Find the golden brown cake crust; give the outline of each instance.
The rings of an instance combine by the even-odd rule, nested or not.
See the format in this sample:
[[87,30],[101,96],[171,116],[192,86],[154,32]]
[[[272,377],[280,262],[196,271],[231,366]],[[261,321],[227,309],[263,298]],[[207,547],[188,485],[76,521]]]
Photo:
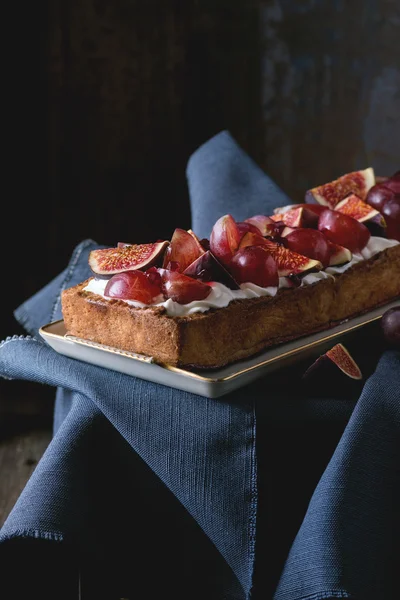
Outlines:
[[400,296],[400,244],[383,251],[369,259],[356,264],[340,275],[298,288],[281,288],[275,297],[264,297],[233,301],[226,307],[180,317],[167,316],[164,307],[135,308],[123,301],[114,299],[108,300],[91,292],[82,291],[90,279],[63,291],[61,299],[64,322],[67,334],[124,350],[151,356],[156,362],[191,368],[217,368],[251,356],[271,346],[321,330],[327,329],[348,318],[365,313]]

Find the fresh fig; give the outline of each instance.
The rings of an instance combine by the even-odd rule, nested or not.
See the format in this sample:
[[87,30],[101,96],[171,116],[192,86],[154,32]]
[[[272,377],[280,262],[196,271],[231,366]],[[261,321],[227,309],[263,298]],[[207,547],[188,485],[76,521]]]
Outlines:
[[308,272],[314,270],[320,270],[324,267],[321,262],[309,258],[292,251],[282,245],[252,233],[247,233],[242,239],[240,243],[239,250],[248,246],[255,246],[260,245],[267,249],[274,259],[278,268],[278,273],[280,277],[290,276]]
[[88,262],[93,273],[101,275],[111,275],[125,271],[138,270],[144,270],[157,263],[162,257],[169,243],[167,240],[162,242],[143,244],[134,244],[121,247],[96,249],[90,252]]
[[215,281],[221,283],[232,290],[241,288],[232,276],[217,258],[208,250],[186,268],[183,274],[187,276],[207,283],[208,282]]
[[311,203],[315,202],[333,209],[342,200],[351,194],[356,194],[361,200],[365,200],[369,191],[375,183],[375,176],[373,168],[371,167],[361,170],[348,173],[328,183],[318,186],[307,191],[305,197],[305,203]]
[[179,265],[178,270],[182,272],[205,251],[197,237],[191,230],[185,230],[181,228],[176,228],[172,236],[169,246],[166,251],[164,256],[163,267],[166,268],[169,263],[176,263]]
[[299,227],[303,228],[316,227],[318,222],[318,215],[313,211],[308,209],[308,205],[300,205],[299,207],[291,209],[283,213],[276,213],[271,217],[273,221],[283,221],[284,225],[290,227]]
[[364,222],[369,220],[375,217],[380,215],[380,212],[354,194],[351,194],[341,201],[335,206],[335,210],[343,214],[345,214],[355,219],[360,222]]
[[302,377],[305,382],[311,382],[323,387],[325,389],[334,390],[336,384],[340,387],[349,379],[359,382],[363,377],[360,368],[347,349],[342,343],[338,343],[329,350],[320,356],[307,368]]

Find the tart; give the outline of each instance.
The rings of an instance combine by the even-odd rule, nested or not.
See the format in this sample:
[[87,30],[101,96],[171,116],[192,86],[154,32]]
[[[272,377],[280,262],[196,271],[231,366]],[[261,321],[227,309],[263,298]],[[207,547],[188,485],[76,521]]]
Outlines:
[[209,239],[199,239],[194,231],[176,228],[170,239],[149,244],[119,243],[114,247],[94,250],[90,253],[89,264],[93,275],[79,284],[63,291],[61,299],[66,334],[123,350],[150,356],[158,363],[197,369],[218,368],[252,356],[270,347],[331,327],[400,297],[400,241],[386,235],[387,227],[383,212],[368,203],[368,194],[377,185],[372,168],[344,175],[334,182],[307,191],[304,203],[277,208],[273,214],[251,216],[243,222],[237,222],[232,214],[222,215],[213,226]]

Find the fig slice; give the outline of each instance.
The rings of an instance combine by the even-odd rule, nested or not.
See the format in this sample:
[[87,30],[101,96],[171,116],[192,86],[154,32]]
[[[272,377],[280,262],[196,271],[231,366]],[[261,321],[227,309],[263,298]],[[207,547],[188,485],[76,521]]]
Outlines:
[[324,205],[332,209],[342,200],[351,194],[356,194],[361,200],[365,200],[369,191],[375,183],[375,176],[373,168],[370,167],[364,170],[354,171],[341,176],[337,179],[322,185],[313,188],[306,191],[305,200],[306,203],[316,203]]
[[194,279],[197,279],[206,283],[213,281],[221,283],[232,290],[239,289],[239,285],[232,276],[217,258],[208,250],[200,256],[187,267],[183,273],[185,275]]
[[163,255],[169,243],[167,240],[161,242],[142,244],[135,244],[117,247],[97,249],[90,252],[88,262],[91,269],[95,274],[104,275],[112,275],[126,271],[147,269],[156,263]]
[[281,277],[291,276],[308,272],[314,270],[320,270],[324,267],[321,262],[299,254],[288,249],[282,245],[252,233],[247,233],[240,242],[239,249],[249,246],[260,245],[270,253],[276,262],[278,269],[278,275]]
[[163,268],[167,268],[169,264],[177,263],[177,270],[182,272],[205,251],[196,235],[194,234],[192,230],[185,230],[181,228],[176,228],[173,234],[168,248],[165,253],[163,263]]
[[360,222],[368,221],[378,216],[379,216],[383,219],[381,213],[366,202],[362,200],[355,194],[351,194],[342,200],[335,206],[335,210],[341,213],[352,217]]
[[281,220],[287,227],[294,227],[309,228],[316,227],[318,222],[318,214],[311,210],[305,205],[301,205],[299,206],[288,210],[283,213],[276,213],[271,216],[271,219],[276,222]]
[[363,376],[361,371],[358,365],[347,349],[342,343],[338,343],[326,352],[318,357],[305,372],[303,375],[303,379],[307,380],[312,377],[319,375],[325,379],[325,385],[329,386],[331,382],[326,380],[326,377],[330,375],[336,376],[341,373],[354,380],[361,380]]

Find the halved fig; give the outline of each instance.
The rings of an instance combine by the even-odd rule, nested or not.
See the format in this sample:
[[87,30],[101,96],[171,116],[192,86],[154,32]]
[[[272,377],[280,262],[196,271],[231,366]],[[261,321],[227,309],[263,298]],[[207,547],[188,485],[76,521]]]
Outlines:
[[333,383],[332,378],[336,379],[343,374],[348,378],[359,381],[363,378],[362,373],[358,365],[347,349],[342,343],[338,343],[325,353],[319,356],[305,372],[302,379],[307,380],[313,377],[321,377],[328,387]]
[[228,264],[239,246],[242,235],[233,217],[229,213],[219,218],[214,225],[210,237],[210,250],[219,261],[226,265]]
[[265,215],[256,215],[244,220],[244,222],[252,225],[258,229],[261,235],[266,236],[270,235],[270,233],[274,228],[274,221],[269,217]]
[[325,268],[329,265],[331,253],[328,240],[323,233],[315,229],[303,228],[296,228],[285,237],[285,245],[288,249],[321,262]]
[[283,213],[277,213],[271,216],[273,221],[281,221],[287,226],[292,227],[296,227],[307,228],[316,227],[318,222],[318,215],[313,211],[309,210],[308,205],[303,205],[291,209]]
[[207,251],[199,257],[185,269],[183,274],[189,277],[200,280],[204,282],[209,282],[213,281],[221,283],[231,289],[239,289],[239,285],[232,276],[217,258],[213,255],[211,251]]
[[352,260],[352,253],[349,249],[344,247],[328,240],[327,239],[330,251],[329,266],[340,266],[345,264]]
[[229,266],[231,272],[238,283],[253,283],[261,287],[266,288],[272,286],[276,288],[279,284],[278,268],[275,260],[266,247],[261,245],[247,246],[237,251],[233,257]]
[[304,274],[309,271],[314,270],[320,270],[324,267],[321,262],[299,254],[290,250],[284,246],[252,233],[247,233],[240,242],[239,250],[248,246],[256,246],[260,245],[270,253],[276,262],[278,269],[278,275],[281,277],[296,275],[301,273]]
[[160,273],[162,282],[162,291],[166,299],[170,299],[180,304],[187,304],[191,302],[203,300],[213,291],[211,286],[199,280],[194,279],[176,271],[172,271],[162,268],[157,270]]
[[312,212],[318,216],[319,216],[322,211],[325,207],[323,205],[312,203],[301,203],[299,204],[292,204],[281,207],[275,208],[273,212],[275,214],[273,215],[284,214],[291,210],[300,208],[304,208],[308,211]]
[[315,202],[333,209],[342,200],[350,194],[356,194],[361,200],[365,200],[369,191],[375,183],[375,176],[373,167],[366,168],[368,169],[351,172],[344,175],[335,180],[308,190],[305,196],[305,203],[311,203]]
[[170,263],[179,263],[178,271],[183,272],[185,268],[205,252],[205,251],[197,237],[191,230],[185,230],[181,228],[176,228],[173,234],[169,245],[165,253],[163,263],[163,268],[167,268]]
[[354,194],[351,194],[342,200],[335,206],[335,210],[341,213],[352,217],[360,222],[364,222],[372,219],[377,216],[381,216],[380,212]]
[[110,275],[126,271],[137,270],[139,269],[144,270],[157,263],[162,257],[169,243],[168,241],[145,244],[134,244],[121,247],[97,249],[90,252],[88,261],[91,269],[94,273],[102,275]]
[[368,229],[364,224],[349,216],[341,213],[335,210],[326,209],[320,214],[318,225],[318,230],[322,232],[333,243],[338,244],[347,248],[352,252],[360,252],[366,245],[370,239],[371,235]]
[[157,280],[153,277],[149,276],[141,271],[126,271],[113,275],[108,281],[104,291],[104,295],[111,298],[116,298],[126,300],[132,300],[141,302],[148,305],[152,304],[161,293],[161,279]]

